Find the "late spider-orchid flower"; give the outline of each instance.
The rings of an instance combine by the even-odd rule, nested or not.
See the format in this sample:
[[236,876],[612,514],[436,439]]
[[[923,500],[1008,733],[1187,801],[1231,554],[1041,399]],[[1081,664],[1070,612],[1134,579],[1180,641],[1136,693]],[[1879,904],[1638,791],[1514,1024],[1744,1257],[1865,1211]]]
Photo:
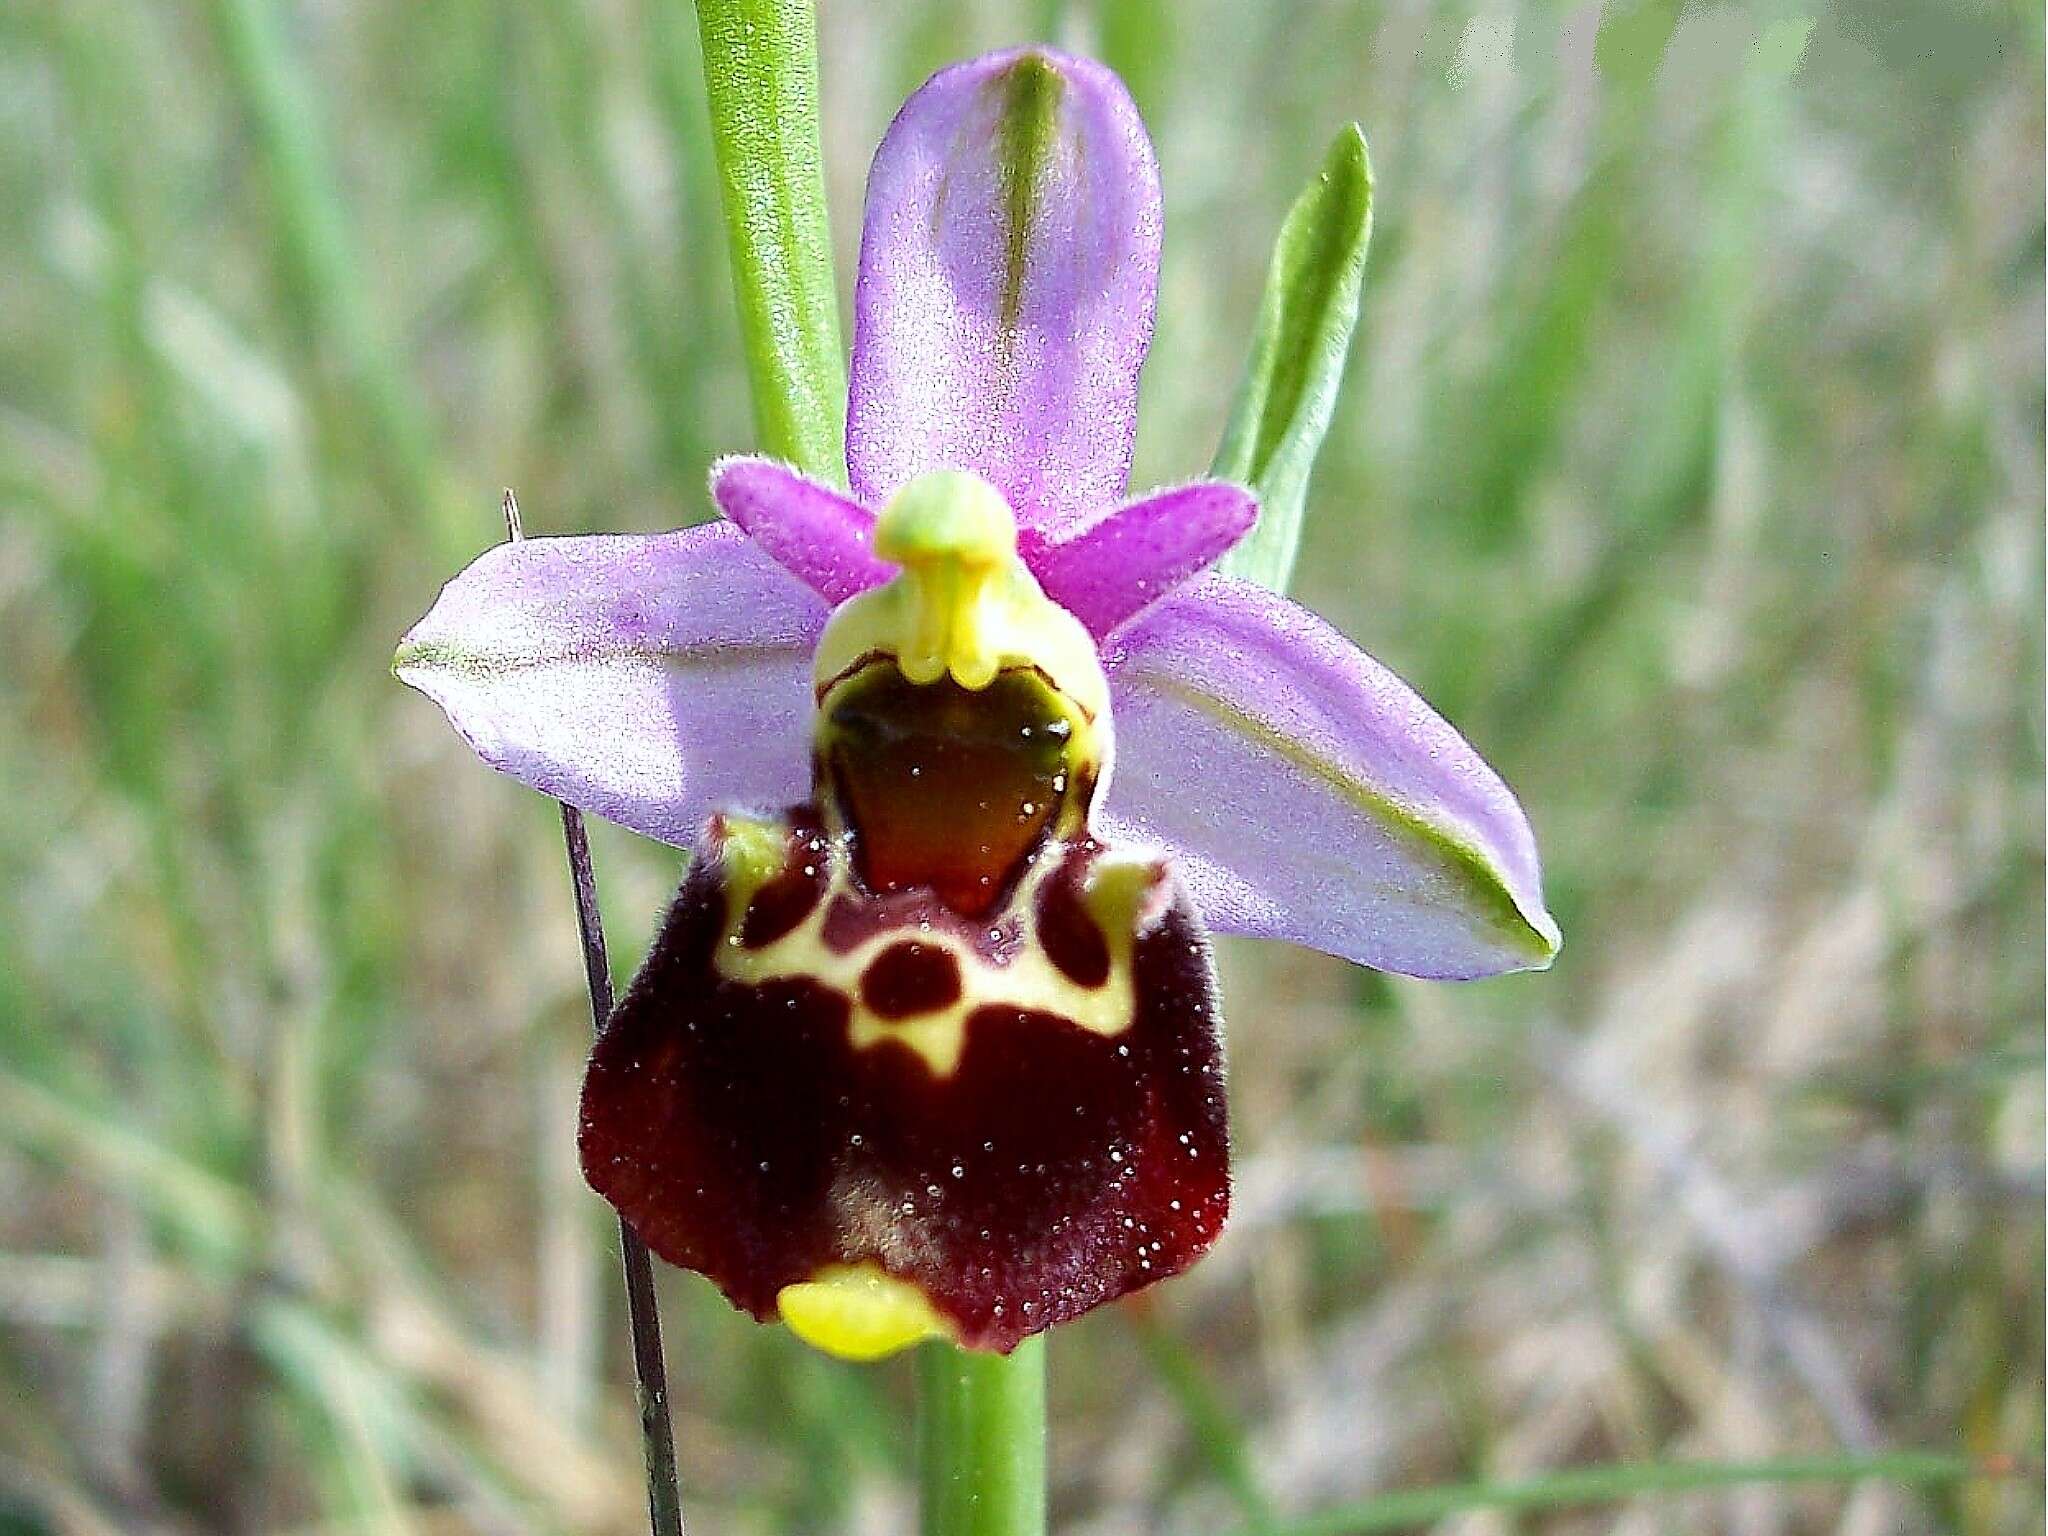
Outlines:
[[434,698],[484,761],[555,797],[697,853],[653,948],[595,1050],[583,1095],[584,1172],[658,1254],[707,1275],[738,1305],[842,1354],[871,1357],[928,1334],[992,1350],[1189,1266],[1217,1237],[1230,1199],[1222,1058],[1207,930],[1283,939],[1415,977],[1466,978],[1546,964],[1556,948],[1530,831],[1511,793],[1459,735],[1401,682],[1300,606],[1208,568],[1253,525],[1254,498],[1236,485],[1196,482],[1126,501],[1138,379],[1153,320],[1162,213],[1153,151],[1124,87],[1101,66],[1036,48],[993,55],[941,72],[905,104],[878,152],[867,189],[847,424],[848,494],[766,459],[726,459],[711,476],[722,523],[654,536],[539,539],[496,547],[456,578],[399,649],[399,675]]

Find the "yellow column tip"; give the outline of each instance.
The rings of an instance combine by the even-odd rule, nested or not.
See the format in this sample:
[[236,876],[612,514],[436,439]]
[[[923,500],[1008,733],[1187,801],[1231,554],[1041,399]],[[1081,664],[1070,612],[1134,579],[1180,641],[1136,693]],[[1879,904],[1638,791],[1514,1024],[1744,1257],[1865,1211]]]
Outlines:
[[938,561],[995,567],[1008,561],[1017,551],[1015,515],[996,489],[975,475],[959,471],[935,471],[918,476],[901,488],[879,515],[874,532],[874,549],[879,558],[907,567]]

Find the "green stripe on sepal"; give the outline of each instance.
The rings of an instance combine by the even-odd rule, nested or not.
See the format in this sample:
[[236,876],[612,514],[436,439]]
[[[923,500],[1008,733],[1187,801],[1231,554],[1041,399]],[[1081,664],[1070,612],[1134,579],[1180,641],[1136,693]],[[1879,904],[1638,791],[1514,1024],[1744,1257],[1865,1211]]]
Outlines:
[[1330,422],[1357,318],[1371,227],[1372,183],[1368,151],[1361,129],[1352,123],[1337,135],[1316,178],[1294,203],[1278,236],[1244,378],[1210,473],[1215,477],[1245,485],[1256,491],[1262,508],[1254,531],[1221,564],[1226,572],[1283,592],[1295,562],[1308,483],[1316,455]]
[[1210,717],[1327,790],[1341,805],[1375,823],[1392,844],[1405,850],[1418,866],[1431,870],[1471,921],[1473,931],[1490,935],[1504,951],[1518,956],[1517,969],[1547,970],[1562,946],[1557,924],[1540,905],[1528,911],[1517,898],[1498,861],[1481,840],[1462,827],[1447,826],[1368,783],[1327,754],[1239,708],[1215,692],[1164,674],[1148,679],[1154,687]]
[[1043,176],[1057,150],[1060,103],[1065,83],[1051,63],[1042,56],[1027,53],[997,83],[1000,93],[997,166],[1004,190],[1007,224],[1004,242],[1004,275],[1001,293],[999,343],[1007,347],[1014,338],[1021,317],[1023,288],[1031,255],[1031,241]]

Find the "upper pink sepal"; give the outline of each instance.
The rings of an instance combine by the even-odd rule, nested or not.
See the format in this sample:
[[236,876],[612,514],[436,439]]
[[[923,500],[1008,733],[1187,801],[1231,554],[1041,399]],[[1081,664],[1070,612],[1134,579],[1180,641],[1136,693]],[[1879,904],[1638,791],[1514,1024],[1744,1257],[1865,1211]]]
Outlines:
[[992,54],[943,70],[909,99],[890,127],[870,169],[855,309],[847,441],[849,483],[860,501],[878,508],[905,482],[928,469],[968,469],[996,485],[1026,525],[1067,525],[1117,502],[1124,494],[1133,442],[1138,377],[1153,325],[1162,219],[1156,161],[1144,128],[1121,80],[1099,64],[1036,46]]

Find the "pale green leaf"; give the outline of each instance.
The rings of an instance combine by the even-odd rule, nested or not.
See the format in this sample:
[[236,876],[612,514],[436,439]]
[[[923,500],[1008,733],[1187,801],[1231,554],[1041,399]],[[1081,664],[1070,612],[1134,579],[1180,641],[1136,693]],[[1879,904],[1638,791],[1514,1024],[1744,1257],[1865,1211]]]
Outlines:
[[1296,558],[1307,488],[1318,449],[1328,429],[1357,318],[1371,226],[1372,183],[1368,151],[1362,132],[1355,123],[1336,136],[1318,175],[1297,199],[1283,224],[1273,256],[1245,375],[1210,473],[1250,487],[1258,495],[1262,509],[1255,529],[1224,563],[1225,571],[1284,591]]

